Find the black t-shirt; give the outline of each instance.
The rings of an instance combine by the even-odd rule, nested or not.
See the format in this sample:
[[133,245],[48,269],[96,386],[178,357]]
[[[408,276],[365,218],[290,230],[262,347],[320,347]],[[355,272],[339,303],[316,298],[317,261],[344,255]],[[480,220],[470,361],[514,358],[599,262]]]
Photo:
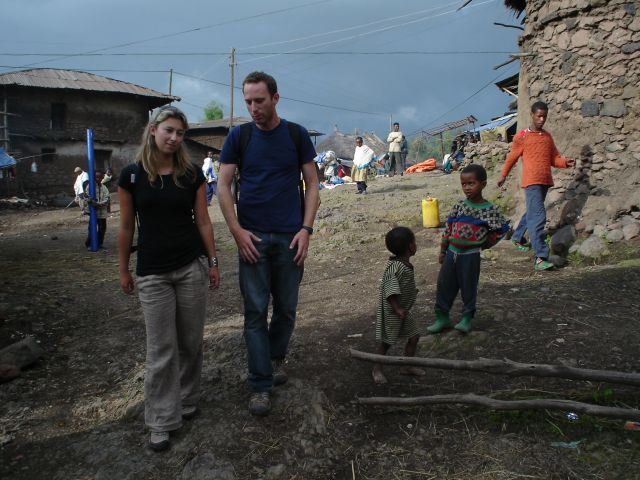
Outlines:
[[172,175],[160,175],[152,185],[147,174],[140,164],[130,164],[121,171],[118,185],[132,194],[134,207],[139,219],[139,225],[136,275],[141,276],[170,272],[188,264],[200,255],[207,255],[194,218],[194,207],[197,189],[206,181],[201,168],[194,164],[194,176],[190,177],[188,173],[178,178],[180,187],[174,183]]

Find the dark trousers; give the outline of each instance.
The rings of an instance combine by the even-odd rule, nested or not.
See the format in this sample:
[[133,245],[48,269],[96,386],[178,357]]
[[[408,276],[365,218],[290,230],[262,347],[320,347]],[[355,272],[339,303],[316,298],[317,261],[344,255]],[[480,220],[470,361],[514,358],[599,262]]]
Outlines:
[[362,181],[357,181],[356,183],[357,187],[357,191],[362,192],[366,191],[367,187],[366,182]]
[[401,173],[404,171],[403,168],[401,152],[389,152],[389,157],[390,167],[389,171],[390,177],[397,173]]
[[[107,221],[106,219],[96,219],[97,227],[97,241],[98,247],[102,247],[106,233]],[[85,246],[88,247],[90,246],[91,224],[89,221],[88,228],[88,234],[87,238],[85,242]]]
[[440,270],[437,282],[436,305],[436,309],[445,313],[449,312],[458,293],[460,291],[463,304],[463,315],[467,314],[473,317],[475,313],[480,270],[480,252],[465,254],[457,254],[450,250],[447,250],[444,261]]
[[[299,288],[304,269],[292,261],[298,250],[289,248],[295,233],[272,233],[252,232],[262,240],[254,244],[260,254],[257,264],[252,264],[239,260],[239,276],[240,288],[244,303],[244,336],[247,348],[247,357],[249,374],[248,381],[251,390],[255,392],[269,391],[273,384],[272,360],[285,359],[290,338],[294,330]],[[273,304],[271,320],[267,319],[270,296]]]

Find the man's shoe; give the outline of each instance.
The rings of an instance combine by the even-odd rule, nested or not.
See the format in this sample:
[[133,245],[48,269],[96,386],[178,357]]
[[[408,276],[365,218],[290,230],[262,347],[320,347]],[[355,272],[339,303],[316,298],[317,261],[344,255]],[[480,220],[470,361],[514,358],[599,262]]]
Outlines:
[[194,418],[198,415],[199,411],[196,405],[189,405],[188,406],[184,406],[182,409],[182,418],[186,420],[189,420]]
[[284,384],[288,381],[288,376],[283,368],[284,362],[283,358],[276,360],[272,360],[273,376],[273,385],[278,386]]
[[168,431],[163,432],[151,432],[148,445],[151,450],[158,451],[162,451],[168,449],[170,446],[170,435]]
[[553,263],[541,258],[537,258],[534,264],[534,270],[537,271],[542,271],[554,268],[554,267]]
[[468,315],[463,315],[463,316],[460,322],[456,324],[454,328],[459,331],[463,333],[469,333],[471,330],[471,324],[473,319],[470,315],[466,314]]
[[258,416],[263,416],[267,415],[270,411],[271,407],[270,397],[269,392],[256,392],[251,395],[249,403],[249,410],[251,414]]
[[436,319],[435,323],[426,328],[429,333],[440,333],[443,329],[451,328],[452,324],[449,318],[449,314],[441,311],[436,311]]

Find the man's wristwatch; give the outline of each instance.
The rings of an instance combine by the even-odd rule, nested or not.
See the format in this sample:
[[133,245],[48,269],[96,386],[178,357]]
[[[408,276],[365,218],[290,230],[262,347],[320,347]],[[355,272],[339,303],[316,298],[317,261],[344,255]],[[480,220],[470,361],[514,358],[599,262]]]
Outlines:
[[218,267],[218,259],[215,255],[214,257],[208,257],[208,262],[209,268]]
[[309,226],[304,225],[300,228],[306,231],[311,235],[313,234],[314,230],[313,228]]

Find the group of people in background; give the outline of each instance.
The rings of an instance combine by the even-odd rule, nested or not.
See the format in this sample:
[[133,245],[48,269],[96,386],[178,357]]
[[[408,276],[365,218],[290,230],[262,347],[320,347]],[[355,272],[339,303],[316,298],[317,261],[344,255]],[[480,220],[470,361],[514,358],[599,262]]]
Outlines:
[[[247,350],[249,413],[260,416],[270,413],[272,389],[288,381],[284,367],[291,336],[294,330],[298,295],[319,203],[318,181],[313,144],[306,129],[277,115],[279,96],[275,79],[264,72],[251,72],[243,81],[243,96],[253,122],[230,130],[217,162],[210,151],[201,166],[191,162],[183,144],[188,124],[185,114],[173,105],[156,110],[145,129],[135,162],[124,168],[119,176],[120,226],[118,234],[119,279],[122,292],[131,295],[137,287],[146,327],[145,398],[145,422],[150,432],[148,446],[156,452],[170,447],[172,433],[198,414],[208,288],[217,289],[221,282],[214,231],[207,207],[215,194],[238,250],[239,284],[244,306],[244,337]],[[498,208],[483,197],[488,175],[482,165],[470,164],[459,173],[463,198],[452,207],[445,224],[438,259],[440,266],[434,304],[434,322],[425,329],[412,309],[417,296],[414,267],[410,260],[417,250],[415,234],[407,227],[395,227],[385,236],[385,245],[391,253],[380,282],[375,328],[376,351],[383,355],[402,338],[406,341],[404,355],[414,356],[421,331],[436,334],[450,328],[469,334],[475,317],[480,269],[480,251],[493,246],[509,232],[509,224]],[[567,168],[576,162],[560,156],[549,133],[543,129],[549,107],[539,101],[532,106],[531,127],[517,134],[497,184],[501,187],[514,164],[522,157],[527,210],[511,238],[518,250],[535,249],[534,270],[551,269],[543,233],[545,220],[544,199],[552,180],[550,167]],[[77,202],[85,202],[98,211],[98,244],[104,241],[109,194],[103,171],[95,171],[95,195],[89,195],[88,175],[78,167],[75,189]],[[357,167],[371,164],[374,152],[357,136],[352,174],[359,194],[367,194],[367,169]],[[390,167],[402,175],[406,159],[406,140],[396,122],[388,138]],[[454,325],[449,314],[459,292],[463,305],[461,318]],[[373,366],[372,377],[377,385],[388,382],[380,364]],[[237,170],[242,173],[242,195],[234,199],[233,188]],[[137,251],[135,284],[130,268],[130,256]],[[421,376],[426,372],[410,366],[400,373]]]

